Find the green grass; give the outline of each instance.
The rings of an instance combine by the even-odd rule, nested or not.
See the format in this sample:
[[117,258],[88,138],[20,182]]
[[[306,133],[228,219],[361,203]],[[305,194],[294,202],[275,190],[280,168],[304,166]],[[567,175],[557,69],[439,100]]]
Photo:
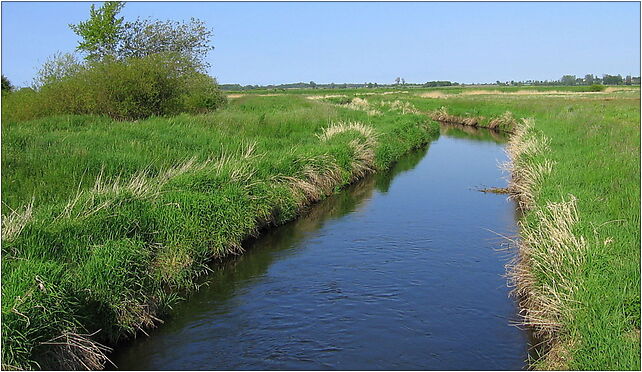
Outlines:
[[[581,258],[581,264],[562,273],[564,279],[576,284],[578,289],[564,303],[561,319],[561,329],[556,333],[557,350],[534,363],[537,368],[554,368],[602,370],[640,370],[640,90],[636,89],[622,92],[557,96],[509,96],[495,95],[451,97],[447,99],[422,98],[410,95],[404,98],[421,110],[433,110],[443,105],[454,115],[493,117],[510,110],[516,118],[534,118],[533,134],[549,138],[548,150],[534,157],[522,160],[520,167],[533,167],[547,160],[554,162],[551,173],[537,182],[534,198],[536,206],[531,210],[526,211],[521,222],[526,229],[540,229],[543,223],[536,211],[547,210],[547,204],[569,200],[572,194],[577,200],[578,220],[571,233],[586,240],[587,248],[584,253],[571,250],[568,255]],[[554,287],[559,284],[551,279],[555,274],[544,269],[534,273],[539,287]],[[545,238],[541,243],[545,248],[548,243]]]
[[[581,87],[474,87],[469,89],[512,92],[522,90],[578,92],[566,95],[461,94],[466,87],[412,89],[387,95],[368,95],[392,89],[291,90],[276,96],[261,96],[264,92],[245,92],[225,109],[208,115],[145,119],[137,122],[119,122],[93,116],[57,116],[26,122],[3,121],[2,154],[3,222],[13,209],[24,214],[26,204],[34,208],[23,229],[17,214],[13,217],[15,238],[2,237],[2,362],[5,367],[61,366],[71,355],[63,346],[40,344],[61,335],[100,333],[80,338],[110,343],[151,325],[188,291],[196,287],[195,276],[207,270],[203,263],[239,249],[241,242],[262,227],[290,221],[306,205],[345,186],[365,171],[385,169],[403,154],[437,136],[437,125],[421,114],[403,114],[389,103],[397,100],[411,104],[418,112],[431,112],[445,106],[449,114],[464,117],[483,117],[488,121],[510,111],[515,118],[533,118],[533,135],[549,138],[548,151],[521,161],[519,167],[533,167],[547,160],[555,162],[550,173],[536,184],[535,205],[520,221],[525,228],[538,229],[543,223],[536,211],[545,210],[548,203],[577,198],[578,221],[571,232],[586,239],[587,247],[578,266],[562,273],[579,288],[568,300],[555,338],[564,351],[562,363],[552,353],[536,362],[535,367],[582,369],[640,369],[640,88],[617,92],[581,93]],[[378,137],[366,138],[356,131],[341,132],[324,141],[317,136],[338,121],[358,121],[374,129]],[[344,106],[349,100],[308,100],[299,95],[342,94],[368,100],[369,108]],[[539,287],[554,286],[549,271],[533,272]],[[439,91],[448,97],[426,98],[418,94]],[[444,129],[465,135],[464,127]],[[90,361],[93,355],[79,355]]]
[[[2,326],[2,363],[4,368],[72,368],[83,363],[97,369],[105,362],[96,342],[110,344],[151,326],[190,290],[196,288],[196,276],[207,271],[206,262],[239,250],[242,242],[265,226],[280,224],[295,218],[302,207],[338,190],[369,171],[386,169],[405,153],[438,137],[438,125],[421,115],[402,115],[391,111],[372,118],[367,114],[293,96],[274,97],[247,97],[236,100],[227,108],[213,114],[150,119],[133,122],[119,122],[92,116],[57,116],[26,122],[3,122],[2,158],[3,162]],[[371,128],[376,133],[368,138],[353,129],[322,139],[317,136],[339,121],[357,121]],[[69,347],[72,342],[81,343],[90,349]],[[32,202],[32,212],[24,208]]]
[[[563,328],[559,337],[569,358],[561,367],[572,369],[611,370],[615,369],[640,370],[640,115],[639,94],[637,99],[604,101],[579,99],[560,102],[545,100],[531,103],[527,106],[535,119],[535,132],[550,139],[550,151],[529,160],[531,166],[547,159],[555,163],[550,176],[541,180],[536,198],[537,208],[545,208],[546,202],[558,202],[572,195],[577,198],[578,221],[572,233],[586,239],[588,245],[583,262],[577,270],[570,270],[566,277],[579,287],[568,305],[573,309],[569,316],[563,319]],[[537,215],[532,211],[526,213],[525,224],[538,227]],[[555,361],[544,359],[539,365],[543,368],[555,367]],[[546,282],[544,273],[535,273],[542,283]]]

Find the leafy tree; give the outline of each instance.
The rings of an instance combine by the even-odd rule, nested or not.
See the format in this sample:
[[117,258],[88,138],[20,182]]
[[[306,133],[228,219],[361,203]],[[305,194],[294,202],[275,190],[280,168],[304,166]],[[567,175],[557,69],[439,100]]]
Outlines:
[[316,89],[317,88],[317,84],[313,81],[310,81],[309,85],[310,85],[312,89]]
[[144,20],[138,19],[132,22],[126,22],[123,17],[117,17],[124,5],[123,1],[105,2],[98,10],[92,4],[89,19],[76,25],[69,25],[72,30],[82,38],[76,49],[85,53],[88,61],[101,61],[107,58],[122,60],[129,58],[143,58],[158,53],[180,57],[181,61],[188,64],[187,68],[193,68],[203,72],[209,65],[205,60],[206,55],[215,48],[210,45],[212,34],[203,21],[193,18],[188,22],[152,20]]
[[178,55],[185,59],[196,69],[203,70],[210,65],[204,60],[208,53],[215,48],[211,44],[212,31],[208,29],[203,21],[193,18],[189,22],[137,20],[133,22],[126,22],[121,36],[122,40],[117,51],[118,58],[136,57],[141,58],[157,53],[169,53]]
[[90,15],[89,19],[76,25],[70,24],[69,26],[76,34],[82,38],[77,47],[77,50],[87,53],[86,60],[101,60],[108,57],[115,57],[118,45],[121,41],[124,27],[122,17],[118,18],[118,14],[124,5],[124,2],[114,1],[105,2],[98,10],[92,3],[90,10]]
[[3,75],[1,75],[1,91],[4,92],[9,92],[14,90],[14,87],[8,79],[8,78]]
[[401,79],[402,78],[398,77],[396,78],[395,79],[395,84],[398,85],[400,84]]
[[592,85],[594,82],[594,76],[591,74],[586,74],[584,78],[584,83],[587,85]]

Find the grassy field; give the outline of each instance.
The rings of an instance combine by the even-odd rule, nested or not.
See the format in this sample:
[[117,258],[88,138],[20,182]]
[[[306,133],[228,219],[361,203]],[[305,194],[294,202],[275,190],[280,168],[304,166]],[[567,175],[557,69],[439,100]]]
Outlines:
[[3,122],[2,158],[3,162],[2,291],[2,368],[100,368],[106,360],[104,346],[152,326],[187,291],[196,287],[195,277],[207,271],[206,263],[214,258],[241,251],[242,240],[258,233],[260,228],[291,220],[306,206],[375,170],[385,169],[405,153],[438,137],[439,126],[424,116],[387,111],[373,118],[365,113],[293,96],[277,97],[243,97],[232,102],[226,109],[207,115],[149,119],[136,122],[119,122],[92,116],[59,116],[24,122]]
[[69,366],[101,366],[105,352],[97,342],[108,344],[150,326],[189,290],[195,288],[194,276],[206,271],[205,261],[240,250],[241,241],[263,227],[291,220],[303,208],[372,171],[386,168],[403,154],[438,136],[435,119],[498,129],[511,136],[512,191],[524,209],[517,262],[509,270],[524,311],[525,319],[547,343],[546,356],[535,362],[538,368],[603,369],[640,369],[640,87],[611,89],[601,92],[585,92],[586,87],[496,87],[401,89],[308,90],[232,92],[229,107],[212,114],[120,122],[93,116],[59,116],[24,122],[3,121],[2,148],[3,223],[2,266],[2,367]]

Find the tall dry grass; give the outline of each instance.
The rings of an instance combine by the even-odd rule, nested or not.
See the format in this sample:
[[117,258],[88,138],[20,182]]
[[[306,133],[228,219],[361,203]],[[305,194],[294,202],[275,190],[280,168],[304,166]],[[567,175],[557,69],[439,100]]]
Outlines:
[[531,327],[546,345],[545,349],[549,349],[558,342],[565,323],[573,317],[576,307],[581,305],[575,300],[580,284],[575,279],[586,262],[587,243],[584,237],[576,235],[574,231],[578,222],[577,199],[571,194],[568,199],[541,205],[537,204],[539,188],[542,182],[554,169],[554,162],[544,157],[549,148],[547,139],[534,131],[532,119],[525,119],[517,127],[506,148],[510,161],[503,166],[511,172],[510,188],[521,209],[531,212],[531,219],[519,221],[520,239],[516,240],[517,253],[512,262],[507,265],[509,283],[514,287],[513,294],[518,299],[523,325]]

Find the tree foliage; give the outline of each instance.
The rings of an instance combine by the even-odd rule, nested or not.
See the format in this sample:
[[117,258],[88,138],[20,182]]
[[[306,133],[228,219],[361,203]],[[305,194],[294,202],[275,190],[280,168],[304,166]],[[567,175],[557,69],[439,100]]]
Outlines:
[[121,41],[124,27],[123,23],[124,19],[118,15],[124,5],[124,2],[114,1],[107,1],[98,9],[92,4],[90,10],[90,15],[89,19],[76,25],[70,24],[69,26],[76,34],[82,38],[77,47],[77,50],[87,53],[87,60],[101,60],[107,57],[116,57],[116,52]]
[[38,89],[45,85],[57,82],[67,77],[69,77],[81,71],[85,67],[75,54],[58,52],[48,58],[37,73],[33,83],[34,88]]
[[14,87],[8,79],[8,78],[3,75],[1,75],[1,91],[4,92],[9,92],[14,90]]
[[177,56],[164,53],[158,53],[140,58],[132,57],[122,61],[114,60],[97,61],[86,65],[76,72],[61,79],[52,80],[35,90],[12,93],[5,104],[3,99],[3,115],[15,121],[19,121],[60,114],[85,114],[104,115],[119,120],[133,120],[156,116],[175,115],[181,113],[204,113],[218,109],[226,102],[225,97],[220,91],[214,79],[202,73],[193,70],[185,72],[184,63]]
[[212,33],[201,20],[192,18],[189,22],[137,20],[125,24],[122,40],[118,54],[118,58],[143,57],[156,53],[174,53],[190,63],[194,68],[202,70],[210,66],[205,60],[206,55],[215,48],[210,44]]
[[602,79],[603,83],[609,85],[619,85],[623,84],[624,81],[621,75],[613,75],[605,74]]

